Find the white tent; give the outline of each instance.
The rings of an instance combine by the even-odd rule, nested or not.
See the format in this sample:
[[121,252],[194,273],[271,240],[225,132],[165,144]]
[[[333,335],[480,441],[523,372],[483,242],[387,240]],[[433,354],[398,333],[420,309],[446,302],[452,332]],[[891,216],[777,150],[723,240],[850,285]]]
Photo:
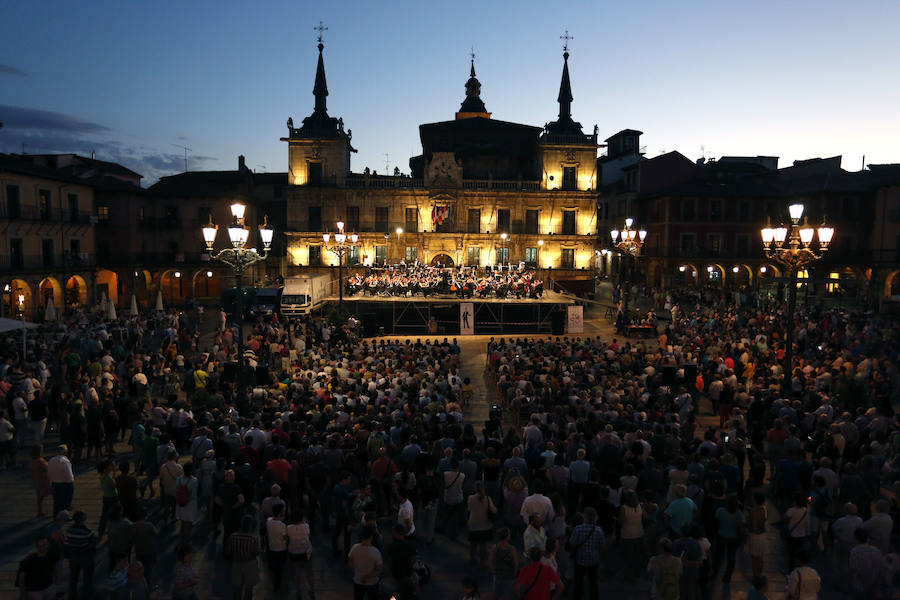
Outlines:
[[[14,319],[0,318],[0,333],[3,333],[20,330],[23,328],[23,321]],[[31,322],[25,322],[24,327],[27,329],[31,329],[39,327],[39,325]]]
[[57,320],[57,316],[55,308],[53,301],[52,296],[48,297],[45,309],[44,320],[46,322],[54,322]]
[[107,311],[107,296],[105,291],[101,293],[100,308],[101,312],[106,313]]
[[164,307],[161,289],[158,292],[156,300],[155,310],[162,312],[164,311]]
[[117,319],[116,309],[114,301],[110,298],[107,303],[107,311],[106,316],[108,320],[113,321]]
[[130,309],[131,316],[138,316],[139,312],[138,307],[136,296],[133,294],[131,298],[131,302]]

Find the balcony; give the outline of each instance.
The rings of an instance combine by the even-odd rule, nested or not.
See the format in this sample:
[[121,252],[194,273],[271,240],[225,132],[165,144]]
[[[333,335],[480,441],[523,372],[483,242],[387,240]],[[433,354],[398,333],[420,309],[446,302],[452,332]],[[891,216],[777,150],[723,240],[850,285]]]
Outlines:
[[516,180],[469,179],[463,181],[463,189],[474,190],[513,191],[540,191],[540,181]]
[[540,139],[541,143],[547,144],[566,145],[592,145],[596,147],[598,136],[594,134],[569,135],[557,134],[551,134],[546,132],[541,135]]
[[67,209],[52,208],[43,210],[36,206],[30,205],[21,205],[10,210],[10,206],[7,204],[0,204],[0,218],[4,218],[12,220],[54,222],[59,222],[77,224],[87,224],[91,222],[92,215],[88,212],[73,212]]
[[17,274],[25,272],[47,271],[64,269],[69,270],[96,266],[95,256],[84,253],[74,255],[67,253],[60,255],[45,256],[41,254],[12,256],[0,256],[0,272],[10,274]]

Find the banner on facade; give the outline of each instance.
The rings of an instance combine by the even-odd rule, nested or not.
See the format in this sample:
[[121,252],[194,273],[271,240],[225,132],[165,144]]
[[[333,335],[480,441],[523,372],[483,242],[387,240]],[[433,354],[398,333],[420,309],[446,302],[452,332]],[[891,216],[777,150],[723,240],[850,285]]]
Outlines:
[[578,334],[583,333],[584,329],[583,314],[583,306],[573,306],[567,306],[567,334]]
[[433,229],[442,224],[450,218],[450,207],[445,205],[443,206],[434,205],[432,209],[431,217]]
[[460,335],[474,335],[474,326],[475,322],[474,313],[474,303],[460,303]]

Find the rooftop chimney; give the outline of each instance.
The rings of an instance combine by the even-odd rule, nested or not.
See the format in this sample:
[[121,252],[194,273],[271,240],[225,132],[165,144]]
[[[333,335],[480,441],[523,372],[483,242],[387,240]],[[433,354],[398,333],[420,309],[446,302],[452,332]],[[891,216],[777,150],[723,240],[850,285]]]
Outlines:
[[244,155],[239,155],[238,158],[238,170],[241,171],[246,170],[245,159]]

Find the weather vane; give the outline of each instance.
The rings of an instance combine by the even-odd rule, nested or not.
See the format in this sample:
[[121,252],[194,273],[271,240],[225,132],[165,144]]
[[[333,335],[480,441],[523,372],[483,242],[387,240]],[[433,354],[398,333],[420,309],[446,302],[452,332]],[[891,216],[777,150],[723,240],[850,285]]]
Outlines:
[[475,56],[476,56],[474,52],[474,47],[473,45],[470,49],[470,56],[472,61],[474,61]]
[[323,32],[328,30],[328,27],[325,27],[323,21],[320,20],[319,25],[313,29],[318,32],[318,36],[317,40],[320,44],[324,41],[322,36]]
[[559,38],[564,40],[564,52],[568,52],[568,41],[574,39],[574,37],[569,35],[568,30],[565,30],[565,32],[563,36],[559,36],[561,37]]

